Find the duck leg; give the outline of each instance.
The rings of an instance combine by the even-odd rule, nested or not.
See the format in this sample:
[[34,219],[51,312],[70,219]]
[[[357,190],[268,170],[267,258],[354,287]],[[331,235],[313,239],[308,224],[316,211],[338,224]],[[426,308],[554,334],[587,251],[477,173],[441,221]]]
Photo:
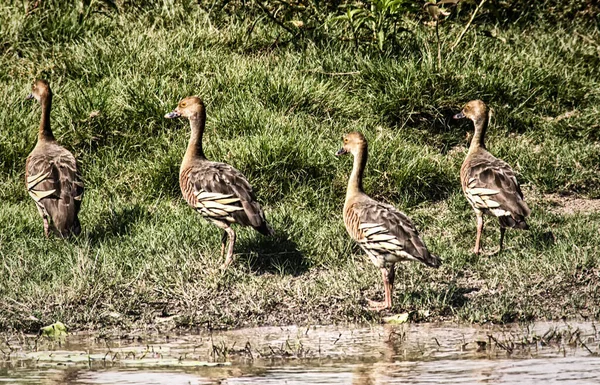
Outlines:
[[505,234],[506,228],[504,227],[500,227],[500,234],[499,249],[498,253],[500,253],[502,251],[503,247],[503,242]]
[[476,213],[477,217],[477,233],[475,246],[473,251],[476,255],[480,253],[480,241],[483,228],[483,214],[482,212],[478,212]]
[[[387,270],[387,282],[386,301],[386,305],[388,309],[392,309],[392,297],[394,285],[395,273],[395,265],[391,265]],[[384,283],[385,285],[385,281],[384,279]]]
[[43,216],[43,220],[44,234],[46,238],[49,238],[49,222],[47,217],[45,216]]
[[229,246],[226,258],[221,268],[224,270],[233,262],[233,254],[234,246],[236,238],[236,235],[234,231],[231,227],[226,227],[225,229],[227,236],[228,234],[229,242]]
[[225,252],[226,245],[228,236],[227,232],[224,229],[222,234],[221,241],[221,259],[223,259]]
[[[369,309],[375,311],[379,311],[391,308],[391,296],[395,271],[393,267],[390,269],[383,267],[382,266],[381,271],[384,285],[385,297],[384,301],[381,302],[368,299],[367,300],[369,304]],[[391,282],[389,281],[391,277]]]

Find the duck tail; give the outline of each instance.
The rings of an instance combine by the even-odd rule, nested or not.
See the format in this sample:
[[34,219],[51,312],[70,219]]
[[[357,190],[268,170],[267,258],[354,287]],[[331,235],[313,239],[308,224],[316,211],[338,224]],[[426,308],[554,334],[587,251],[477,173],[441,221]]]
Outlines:
[[273,229],[266,220],[263,220],[259,227],[254,227],[257,231],[263,235],[268,236],[274,236],[275,234],[274,230]]
[[524,217],[520,216],[515,217],[507,216],[503,216],[498,218],[501,226],[507,228],[515,228],[524,230],[528,230],[529,226],[526,221]]
[[79,220],[78,217],[75,217],[75,220],[73,225],[71,229],[71,234],[75,236],[79,236],[81,232],[81,225]]
[[427,253],[421,261],[426,265],[433,268],[438,268],[440,267],[442,263],[441,259],[437,256],[432,254]]
[[515,226],[515,228],[521,229],[524,230],[529,230],[529,226],[524,219],[522,220],[517,222]]

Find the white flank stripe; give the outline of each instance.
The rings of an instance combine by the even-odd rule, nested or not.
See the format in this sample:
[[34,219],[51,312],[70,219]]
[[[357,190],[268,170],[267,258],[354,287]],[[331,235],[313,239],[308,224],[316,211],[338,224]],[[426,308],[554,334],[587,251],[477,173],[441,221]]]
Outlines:
[[46,179],[50,174],[50,172],[45,173],[45,175],[43,172],[33,176],[27,177],[28,187],[29,190],[33,188],[42,181]]
[[211,200],[200,200],[199,203],[200,204],[207,208],[215,208],[222,209],[226,206],[224,205]]
[[494,215],[498,217],[503,216],[511,216],[511,212],[501,209],[494,209],[490,210]]
[[379,244],[384,248],[388,250],[395,250],[399,249],[399,246],[395,244],[388,242],[380,242]]
[[487,207],[490,208],[495,208],[500,207],[500,204],[494,200],[488,199],[486,202]]
[[493,195],[499,193],[499,192],[500,191],[491,189],[483,188],[470,188],[468,192],[473,195]]
[[208,210],[216,216],[228,216],[228,213],[226,211],[218,209],[219,208],[213,208]]
[[378,226],[381,226],[381,224],[375,223],[362,223],[360,224],[359,225],[359,229],[363,229],[370,228]]
[[369,237],[374,234],[382,232],[387,232],[387,230],[383,227],[374,227],[376,228],[372,228],[365,231],[364,234],[367,237]]
[[472,203],[476,206],[483,207],[487,207],[484,202],[479,196],[475,195],[468,194],[467,196]]
[[229,198],[233,195],[230,194],[228,195],[217,193],[210,193],[203,190],[194,193],[199,200],[211,200]]
[[53,194],[56,190],[54,189],[52,190],[45,191],[41,191],[29,190],[29,192],[30,196],[37,202],[46,197]]
[[395,236],[388,234],[377,234],[370,237],[369,236],[369,240],[374,242],[381,241],[388,241],[395,240]]
[[216,200],[216,202],[221,204],[226,205],[230,203],[238,202],[241,200],[238,198],[228,198],[224,199],[220,199]]

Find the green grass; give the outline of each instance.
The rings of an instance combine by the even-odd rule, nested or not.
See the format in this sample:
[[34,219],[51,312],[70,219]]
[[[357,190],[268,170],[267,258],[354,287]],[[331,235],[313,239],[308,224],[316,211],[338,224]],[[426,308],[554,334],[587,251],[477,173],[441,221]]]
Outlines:
[[[382,297],[380,275],[345,232],[341,212],[351,160],[334,158],[344,132],[361,130],[371,143],[364,188],[375,198],[389,202],[412,216],[431,250],[442,257],[445,264],[437,271],[413,263],[399,267],[394,312],[429,310],[429,319],[504,322],[536,318],[600,317],[599,278],[600,212],[563,215],[549,204],[546,193],[575,193],[587,198],[600,198],[600,65],[598,29],[582,22],[550,24],[542,21],[527,26],[475,24],[452,54],[445,45],[443,67],[437,69],[434,31],[414,21],[406,21],[415,33],[406,35],[406,43],[396,54],[378,54],[331,39],[276,45],[277,27],[258,23],[250,36],[245,23],[213,24],[201,9],[164,2],[150,8],[123,7],[120,12],[93,8],[88,14],[47,2],[27,16],[22,2],[0,6],[0,328],[34,329],[57,319],[75,328],[151,326],[173,314],[175,325],[224,327],[263,324],[378,321],[381,317],[364,309],[364,297]],[[177,176],[189,133],[187,123],[162,119],[183,96],[202,95],[207,105],[208,119],[205,146],[208,158],[229,163],[243,172],[252,183],[278,236],[270,240],[248,229],[238,229],[237,263],[224,274],[218,273],[220,232],[191,210],[180,197]],[[481,98],[495,110],[487,148],[514,166],[533,210],[529,232],[508,231],[507,251],[497,256],[474,257],[475,217],[460,191],[459,169],[466,152],[465,134],[472,127],[449,119],[467,100]],[[40,107],[24,100],[35,77],[48,77],[54,92],[52,123],[56,137],[79,159],[87,189],[81,213],[83,235],[70,241],[44,238],[40,218],[24,187],[24,161],[34,145]],[[495,248],[499,233],[495,220],[487,219],[484,246]],[[443,24],[441,37],[452,43],[463,26]],[[502,40],[483,36],[481,30],[493,30]],[[551,119],[573,110],[577,113],[567,119]],[[547,242],[548,232],[554,233],[556,243]]]

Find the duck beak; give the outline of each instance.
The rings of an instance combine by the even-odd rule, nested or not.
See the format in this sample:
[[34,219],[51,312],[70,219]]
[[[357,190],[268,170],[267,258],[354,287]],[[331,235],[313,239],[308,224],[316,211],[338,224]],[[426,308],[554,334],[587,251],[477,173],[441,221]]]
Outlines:
[[465,114],[461,111],[461,112],[453,116],[453,119],[461,119],[466,118]]
[[348,151],[347,151],[343,148],[342,148],[336,152],[335,155],[336,156],[340,156],[348,153]]
[[27,95],[25,99],[28,100],[34,99],[34,97],[32,93],[31,93]]
[[166,114],[164,117],[168,119],[171,119],[180,117],[181,115],[180,113],[174,110],[174,111],[171,112]]

